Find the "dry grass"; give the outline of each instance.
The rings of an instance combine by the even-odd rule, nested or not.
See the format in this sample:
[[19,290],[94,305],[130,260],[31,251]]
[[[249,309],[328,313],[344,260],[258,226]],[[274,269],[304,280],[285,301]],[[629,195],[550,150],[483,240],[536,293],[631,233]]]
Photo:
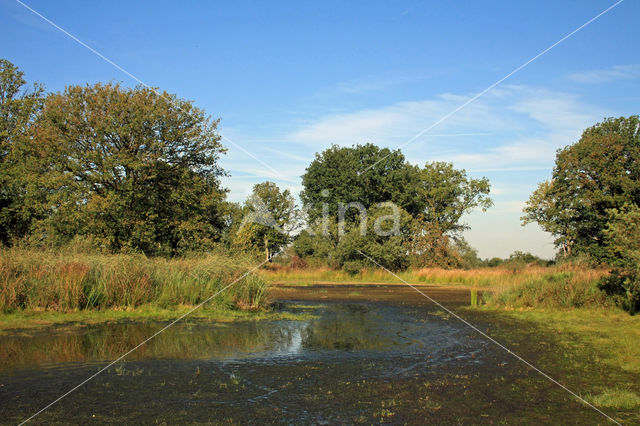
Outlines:
[[[396,273],[402,279],[413,284],[430,284],[452,286],[463,286],[487,290],[491,295],[487,301],[492,304],[511,307],[552,307],[567,308],[587,306],[608,306],[610,302],[597,286],[600,279],[609,273],[604,269],[596,269],[574,264],[563,264],[549,267],[517,265],[493,268],[481,268],[468,270],[433,268],[412,269]],[[321,282],[394,283],[402,284],[398,278],[383,269],[362,269],[358,274],[350,274],[342,270],[336,270],[325,267],[298,269],[280,265],[271,265],[271,267],[261,272],[261,276],[271,282],[303,285]]]
[[[213,254],[181,259],[148,258],[137,255],[85,255],[74,253],[60,253],[15,249],[1,249],[0,254],[0,312],[10,312],[14,310],[41,310],[68,311],[81,309],[130,308],[146,304],[151,304],[161,307],[198,304],[249,269],[251,264],[249,259],[237,259]],[[211,301],[214,305],[256,310],[264,305],[266,294],[266,283],[257,277],[247,277]]]

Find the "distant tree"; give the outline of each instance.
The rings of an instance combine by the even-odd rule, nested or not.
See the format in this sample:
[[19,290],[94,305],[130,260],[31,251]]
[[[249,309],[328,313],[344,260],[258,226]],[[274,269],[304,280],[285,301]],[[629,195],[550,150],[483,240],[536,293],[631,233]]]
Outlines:
[[496,257],[494,257],[490,259],[487,259],[486,263],[488,267],[496,267],[501,265],[504,261],[502,258]]
[[[367,209],[381,202],[393,202],[413,215],[421,211],[424,205],[416,191],[417,169],[407,163],[403,154],[398,150],[392,151],[386,148],[380,148],[372,144],[366,144],[349,147],[340,147],[335,145],[316,156],[302,177],[303,190],[301,195],[310,223],[318,220],[323,214],[323,208],[326,204],[330,216],[337,217],[340,203],[359,202]],[[356,220],[357,212],[353,208],[346,216],[347,220]]]
[[509,262],[520,262],[524,264],[539,263],[545,263],[545,261],[537,256],[536,256],[529,252],[514,251],[507,260]]
[[622,208],[625,204],[640,205],[640,121],[637,115],[626,118],[610,118],[585,130],[578,142],[558,151],[552,180],[541,185],[532,196],[524,210],[523,223],[536,222],[544,229],[556,236],[556,244],[562,246],[567,253],[576,251],[588,254],[597,261],[606,261],[608,253],[605,231],[609,218],[609,210]]
[[448,265],[450,261],[449,257],[453,254],[452,245],[461,240],[463,231],[468,230],[469,226],[461,221],[463,215],[477,208],[485,210],[492,206],[493,202],[489,196],[490,190],[490,184],[487,178],[477,179],[468,177],[465,170],[455,169],[451,163],[441,162],[425,163],[424,168],[420,169],[417,190],[418,196],[424,203],[424,209],[416,218],[416,228],[414,234],[414,253],[421,264],[436,264],[442,266]]
[[380,265],[391,270],[401,270],[407,268],[410,263],[409,251],[413,228],[413,218],[404,210],[396,210],[395,215],[393,207],[381,205],[370,208],[367,212],[367,219],[365,229],[361,228],[359,223],[347,223],[345,233],[339,240],[332,253],[337,265],[342,266],[348,265],[347,268],[357,265],[373,267],[372,263],[362,256],[363,252]]
[[42,224],[43,235],[57,238],[57,242],[64,242],[76,235],[92,235],[110,250],[135,250],[150,254],[175,254],[189,250],[204,249],[219,240],[224,218],[220,210],[225,194],[218,179],[224,174],[217,161],[224,150],[216,130],[218,121],[213,121],[191,103],[164,92],[159,94],[145,87],[124,88],[117,84],[97,84],[93,86],[70,86],[62,93],[51,94],[47,97],[42,114],[35,124],[35,142],[45,153],[48,161],[42,183],[49,189],[50,195],[47,201],[50,213],[50,219]]
[[36,83],[29,89],[24,78],[24,73],[8,60],[0,59],[0,244],[9,244],[11,240],[23,237],[28,233],[32,222],[38,215],[35,200],[43,194],[32,183],[32,177],[36,170],[28,149],[29,129],[42,108],[44,88]]
[[478,256],[478,251],[471,246],[466,239],[460,237],[455,243],[453,247],[452,247],[455,254],[454,256],[458,261],[457,267],[467,269],[476,268],[482,266],[482,260]]
[[236,236],[236,244],[248,248],[261,248],[265,254],[265,259],[269,260],[271,255],[290,242],[294,231],[300,226],[300,213],[289,190],[281,190],[275,183],[267,181],[254,186],[253,191],[245,203],[243,210],[243,219]]
[[555,238],[555,243],[556,247],[561,247],[564,256],[571,256],[576,236],[574,224],[577,218],[575,216],[577,210],[575,205],[568,209],[567,206],[575,203],[579,203],[579,199],[572,199],[561,192],[561,185],[553,185],[553,181],[546,181],[541,183],[538,187],[532,194],[523,209],[525,215],[521,217],[523,226],[536,222],[543,230],[552,234]]

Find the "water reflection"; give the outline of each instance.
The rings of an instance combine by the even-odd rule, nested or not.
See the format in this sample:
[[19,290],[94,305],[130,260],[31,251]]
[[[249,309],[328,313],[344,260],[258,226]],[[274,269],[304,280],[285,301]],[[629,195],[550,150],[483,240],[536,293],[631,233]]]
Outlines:
[[[337,353],[365,351],[408,351],[426,348],[441,349],[455,343],[456,329],[439,317],[429,317],[416,321],[415,312],[400,307],[354,303],[336,303],[324,305],[307,304],[301,308],[315,312],[315,318],[305,320],[247,321],[228,323],[215,323],[201,322],[176,324],[131,354],[127,359],[131,361],[152,359],[199,360],[222,360],[290,356],[309,356],[314,353]],[[0,337],[0,371],[5,372],[34,368],[44,368],[63,363],[81,363],[111,360],[121,355],[163,327],[163,323],[134,323],[130,322],[95,325],[79,328],[50,328],[45,332]],[[300,305],[285,304],[284,308],[293,311],[301,309]]]

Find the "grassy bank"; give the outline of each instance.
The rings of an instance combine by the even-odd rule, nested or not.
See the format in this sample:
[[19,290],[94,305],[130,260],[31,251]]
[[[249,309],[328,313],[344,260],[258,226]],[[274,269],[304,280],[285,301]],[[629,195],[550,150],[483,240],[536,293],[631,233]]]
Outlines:
[[[65,312],[96,310],[130,310],[145,306],[150,308],[165,309],[181,306],[192,306],[200,303],[246,272],[255,265],[249,258],[241,259],[212,254],[180,259],[151,258],[135,255],[108,255],[46,252],[15,249],[0,250],[0,313],[48,311]],[[221,309],[259,310],[266,305],[267,285],[260,277],[249,275],[211,300],[209,307]]]
[[[557,266],[545,267],[537,266],[482,268],[468,270],[432,268],[412,269],[395,273],[397,276],[412,284],[428,284],[462,286],[485,289],[492,295],[489,299],[491,304],[515,307],[561,307],[606,306],[610,303],[597,287],[600,279],[607,274],[606,270],[586,268],[579,265],[566,264]],[[350,274],[344,271],[327,268],[318,268],[296,269],[275,265],[259,273],[266,280],[273,283],[284,283],[292,285],[302,285],[323,282],[390,283],[402,283],[395,276],[381,269],[364,269],[356,274]]]
[[492,319],[491,335],[539,367],[605,411],[616,416],[624,423],[636,424],[640,419],[640,316],[632,316],[620,309],[600,308],[559,309],[555,308],[513,309],[489,305],[478,308],[466,308],[465,316],[473,321]]

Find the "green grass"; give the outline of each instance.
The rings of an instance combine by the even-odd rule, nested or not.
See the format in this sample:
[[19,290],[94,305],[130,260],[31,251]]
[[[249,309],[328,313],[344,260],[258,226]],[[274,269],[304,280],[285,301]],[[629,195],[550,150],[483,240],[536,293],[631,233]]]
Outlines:
[[[9,313],[15,311],[46,311],[69,312],[80,310],[102,310],[109,309],[128,310],[144,305],[149,305],[159,308],[168,308],[181,305],[197,305],[243,274],[256,264],[249,258],[232,258],[224,255],[210,254],[178,259],[150,258],[139,255],[109,255],[66,253],[13,249],[0,249],[0,313]],[[264,280],[254,275],[249,275],[211,300],[211,305],[217,308],[259,310],[266,306],[268,287]]]
[[640,316],[631,316],[622,310],[614,308],[586,309],[571,309],[567,310],[551,309],[519,310],[507,310],[491,307],[483,307],[479,310],[498,312],[516,320],[523,320],[531,322],[552,335],[558,337],[560,344],[576,348],[590,348],[598,354],[598,361],[628,372],[636,374],[640,373]]
[[615,388],[606,390],[600,394],[588,397],[594,404],[600,407],[607,408],[630,409],[635,409],[640,407],[640,396],[636,393],[624,387],[617,387]]
[[632,316],[618,308],[583,308],[575,309],[542,308],[516,309],[487,305],[479,307],[465,307],[465,316],[474,317],[476,321],[490,321],[493,325],[490,331],[491,336],[512,349],[517,353],[595,405],[625,424],[637,424],[640,419],[640,316]]
[[[159,308],[152,305],[144,305],[136,308],[125,310],[110,309],[104,310],[82,310],[69,312],[49,311],[18,311],[11,313],[0,314],[0,335],[6,332],[12,332],[17,329],[30,329],[61,325],[68,326],[82,326],[102,323],[124,321],[171,321],[186,313],[194,307],[181,305],[169,308]],[[304,312],[298,313],[284,312],[268,309],[257,311],[252,311],[221,309],[215,309],[203,307],[186,316],[185,321],[206,321],[225,322],[247,320],[303,320],[313,318],[311,314]]]
[[597,287],[601,277],[597,274],[568,270],[564,271],[552,271],[529,277],[518,283],[498,290],[488,296],[487,303],[502,306],[517,308],[569,308],[592,307],[604,307],[613,306],[614,302],[610,299]]

